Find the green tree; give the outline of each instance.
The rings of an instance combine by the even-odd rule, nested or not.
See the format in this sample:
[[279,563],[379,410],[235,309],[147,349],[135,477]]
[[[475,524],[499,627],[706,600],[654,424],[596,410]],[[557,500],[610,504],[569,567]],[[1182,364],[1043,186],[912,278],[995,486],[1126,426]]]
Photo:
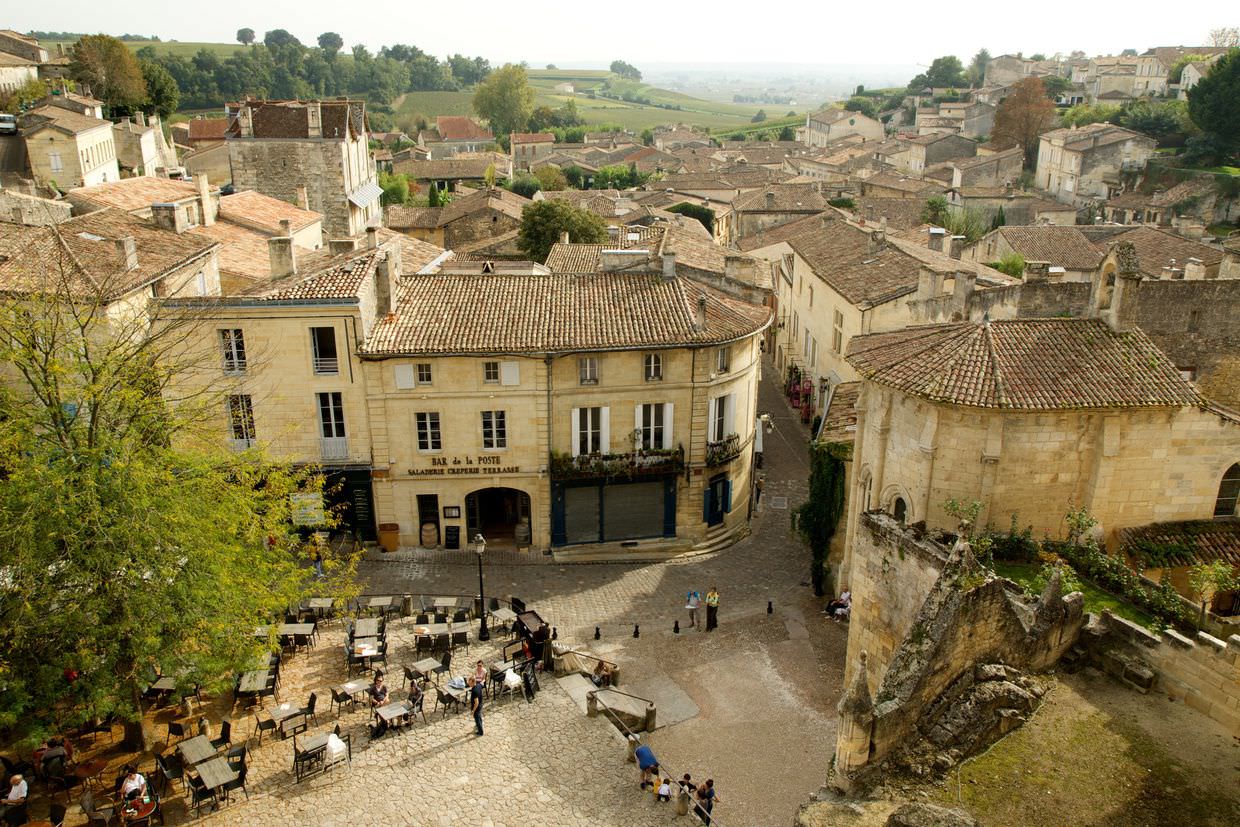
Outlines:
[[685,202],[667,208],[668,211],[689,217],[695,219],[701,223],[709,233],[713,234],[715,215],[713,211],[702,205]]
[[552,246],[559,241],[561,233],[567,232],[572,243],[595,244],[606,243],[608,236],[607,227],[602,218],[590,211],[573,207],[569,202],[559,199],[548,199],[527,205],[524,209],[518,240],[518,245],[522,252],[534,261],[541,262],[545,260]]
[[407,176],[399,173],[378,172],[378,184],[383,191],[380,202],[385,206],[394,205],[403,205],[408,203],[410,199],[410,188]]
[[1029,59],[1033,61],[1044,61],[1047,59],[1045,53],[1036,53],[1029,58]]
[[795,129],[790,125],[786,125],[779,130],[778,141],[795,141]]
[[1082,126],[1093,123],[1112,122],[1118,119],[1122,110],[1118,105],[1097,104],[1093,105],[1085,104],[1077,104],[1064,111],[1060,116],[1060,122],[1065,126]]
[[534,92],[528,83],[528,74],[523,66],[507,64],[493,72],[477,86],[473,98],[473,110],[481,117],[487,119],[494,134],[499,138],[505,138],[513,132],[526,129],[533,110]]
[[752,116],[751,121],[753,123],[759,123],[763,122],[767,119],[767,115],[763,109],[759,109],[757,113]]
[[149,113],[153,112],[165,119],[179,108],[180,92],[175,80],[170,73],[159,64],[148,60],[141,60],[140,67],[147,92],[147,102],[143,109]]
[[1199,563],[1189,568],[1189,585],[1200,601],[1200,622],[1204,623],[1206,614],[1216,595],[1222,592],[1240,588],[1240,583],[1231,564],[1225,560],[1216,560],[1210,563]]
[[926,223],[941,227],[947,223],[949,214],[949,204],[946,198],[942,196],[935,196],[927,200],[926,204],[922,211],[921,220]]
[[343,48],[344,42],[342,37],[337,32],[324,32],[318,36],[317,42],[319,46],[329,57],[333,57]]
[[644,128],[640,134],[640,140],[643,146],[653,146],[654,142],[654,134],[652,128]]
[[640,82],[642,78],[642,73],[634,66],[622,60],[614,60],[610,65],[610,71],[615,74],[627,79]]
[[999,261],[991,264],[992,267],[1008,275],[1018,278],[1023,275],[1025,268],[1026,262],[1024,258],[1021,254],[1014,252],[1009,252],[1002,257]]
[[1051,100],[1057,100],[1060,95],[1072,89],[1073,85],[1070,79],[1057,75],[1051,75],[1042,78],[1044,88],[1046,96]]
[[71,49],[70,75],[76,82],[90,86],[92,94],[110,107],[131,111],[143,105],[148,98],[141,68],[136,58],[124,43],[117,38],[106,35],[85,35]]
[[981,48],[974,56],[971,61],[967,74],[968,80],[971,86],[980,87],[984,82],[985,69],[991,59],[991,55],[987,49]]
[[1027,77],[1014,84],[1012,92],[1001,102],[995,113],[995,120],[990,142],[997,151],[1019,146],[1024,152],[1025,167],[1031,168],[1036,164],[1039,135],[1053,127],[1055,116],[1055,104],[1046,97],[1042,80],[1037,77]]
[[958,57],[948,55],[936,58],[926,72],[918,75],[909,83],[908,88],[909,93],[916,94],[927,88],[948,88],[959,87],[967,85],[967,79],[961,62]]
[[809,450],[811,465],[809,483],[809,496],[806,502],[793,512],[794,525],[802,540],[811,547],[811,581],[815,595],[822,596],[830,587],[827,577],[826,563],[831,543],[843,514],[846,476],[844,460],[849,458],[845,446],[811,442]]
[[1240,98],[1240,48],[1234,48],[1218,59],[1211,71],[1198,82],[1188,93],[1188,110],[1190,118],[1202,132],[1209,136],[1228,154],[1240,153],[1240,106],[1235,105]]
[[254,42],[256,35],[254,29],[250,28],[240,28],[236,34],[236,40],[243,45],[249,46]]
[[1172,135],[1184,133],[1186,125],[1191,125],[1185,102],[1174,100],[1157,103],[1142,101],[1130,105],[1118,118],[1119,124],[1129,129],[1140,132],[1161,141]]
[[302,45],[298,38],[297,38],[285,29],[275,29],[265,33],[263,41],[268,49],[277,50],[289,47],[301,47]]
[[566,189],[569,184],[565,175],[561,170],[553,166],[547,165],[538,168],[534,171],[534,175],[537,179],[541,190],[545,192],[556,191],[560,191]]
[[1195,53],[1191,53],[1180,56],[1169,70],[1167,79],[1169,83],[1177,84],[1181,82],[1183,70],[1189,63],[1200,62],[1207,60],[1209,56]]
[[[149,748],[153,734],[142,729],[141,693],[157,667],[186,689],[198,683],[208,692],[226,691],[234,674],[275,641],[256,641],[249,632],[256,623],[275,617],[306,594],[305,558],[290,528],[292,494],[322,495],[320,475],[269,461],[260,448],[236,453],[222,447],[216,413],[225,400],[216,394],[182,395],[176,406],[164,403],[165,394],[187,376],[209,368],[186,353],[199,322],[191,314],[156,305],[128,319],[106,313],[107,301],[132,273],[83,272],[62,241],[22,250],[31,271],[40,273],[40,292],[0,303],[0,357],[12,370],[0,398],[0,463],[6,480],[0,488],[0,555],[6,570],[0,593],[0,727],[26,741],[114,712],[127,722],[127,742],[136,749]],[[352,560],[330,556],[326,562],[333,574],[351,580]]]
[[29,79],[8,93],[0,92],[0,110],[8,112],[15,112],[49,95],[49,89],[43,81]]
[[844,105],[845,110],[858,112],[870,118],[878,118],[878,112],[873,100],[865,97],[858,97],[854,96],[847,101]]
[[525,198],[532,198],[542,188],[539,179],[527,173],[522,173],[514,177],[509,186],[510,191]]
[[585,184],[586,177],[583,169],[575,165],[571,165],[563,169],[566,180],[570,186],[576,189],[583,189]]

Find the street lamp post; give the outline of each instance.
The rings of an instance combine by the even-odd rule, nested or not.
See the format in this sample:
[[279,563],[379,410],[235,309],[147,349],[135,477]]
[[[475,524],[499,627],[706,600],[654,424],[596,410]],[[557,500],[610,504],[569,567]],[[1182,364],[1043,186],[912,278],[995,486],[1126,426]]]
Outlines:
[[484,590],[483,571],[483,557],[486,545],[486,541],[481,533],[476,533],[474,540],[474,550],[477,556],[478,564],[479,588],[481,623],[478,637],[478,641],[488,641],[490,636],[487,624],[487,608]]

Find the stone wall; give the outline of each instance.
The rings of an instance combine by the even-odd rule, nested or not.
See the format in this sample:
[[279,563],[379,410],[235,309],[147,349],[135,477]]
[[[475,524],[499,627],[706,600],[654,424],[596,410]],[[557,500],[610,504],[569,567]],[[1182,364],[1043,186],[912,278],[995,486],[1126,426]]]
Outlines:
[[494,209],[484,209],[462,217],[446,225],[443,229],[443,246],[452,249],[463,247],[485,239],[501,235],[520,228],[520,220]]
[[[840,706],[841,720],[836,752],[836,787],[850,791],[867,785],[891,762],[909,766],[911,756],[937,755],[932,761],[948,764],[979,750],[1024,720],[1043,690],[1023,673],[1048,670],[1076,643],[1085,619],[1081,593],[1062,596],[1060,576],[1053,576],[1038,601],[1027,599],[1019,587],[980,567],[966,543],[960,542],[950,551],[881,513],[866,513],[854,552],[854,594],[848,653],[852,674]],[[896,611],[883,612],[873,605],[882,595],[873,590],[879,584],[896,592]],[[884,651],[885,640],[894,635],[899,641],[893,652]],[[881,676],[871,700],[874,673]]]
[[55,201],[6,189],[0,191],[0,220],[29,225],[43,226],[60,223],[71,218],[71,205],[66,201]]
[[1092,623],[1082,641],[1088,644],[1090,659],[1108,673],[1144,692],[1152,690],[1165,693],[1170,699],[1178,701],[1224,725],[1233,736],[1240,738],[1240,635],[1231,635],[1226,642],[1201,631],[1193,640],[1170,629],[1157,636],[1127,620],[1106,613],[1097,621]]
[[340,142],[314,139],[292,140],[231,139],[227,142],[233,186],[238,190],[252,190],[296,205],[298,201],[297,188],[306,186],[309,209],[324,215],[323,227],[328,236],[343,237],[354,234],[351,222]]

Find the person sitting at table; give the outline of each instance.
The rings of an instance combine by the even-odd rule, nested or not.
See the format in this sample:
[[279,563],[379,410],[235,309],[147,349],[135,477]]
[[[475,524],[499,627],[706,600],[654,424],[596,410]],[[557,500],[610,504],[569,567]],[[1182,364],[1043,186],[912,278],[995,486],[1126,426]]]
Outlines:
[[474,672],[475,682],[481,685],[485,685],[488,677],[488,673],[483,661],[478,659]]
[[372,685],[368,688],[372,709],[388,704],[389,690],[384,681],[382,672],[376,671]]
[[10,788],[2,804],[12,806],[17,806],[25,803],[28,796],[28,785],[21,774],[14,774],[10,780]]
[[121,783],[119,790],[119,795],[122,800],[131,800],[144,797],[147,787],[147,781],[134,764],[129,764],[124,767],[125,776]]

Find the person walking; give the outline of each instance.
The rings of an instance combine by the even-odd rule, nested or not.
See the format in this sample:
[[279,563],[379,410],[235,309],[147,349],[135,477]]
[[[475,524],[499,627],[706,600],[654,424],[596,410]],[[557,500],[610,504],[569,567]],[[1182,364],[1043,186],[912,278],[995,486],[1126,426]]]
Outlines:
[[707,609],[706,624],[706,632],[711,631],[717,627],[717,614],[719,602],[719,594],[716,587],[712,586],[708,592],[705,599]]
[[482,715],[483,690],[482,685],[477,682],[475,678],[471,674],[467,681],[469,688],[470,708],[474,719],[476,735],[480,737],[484,735]]
[[697,614],[701,604],[701,597],[699,592],[695,591],[689,591],[687,599],[686,607],[689,613],[689,627],[695,627]]

